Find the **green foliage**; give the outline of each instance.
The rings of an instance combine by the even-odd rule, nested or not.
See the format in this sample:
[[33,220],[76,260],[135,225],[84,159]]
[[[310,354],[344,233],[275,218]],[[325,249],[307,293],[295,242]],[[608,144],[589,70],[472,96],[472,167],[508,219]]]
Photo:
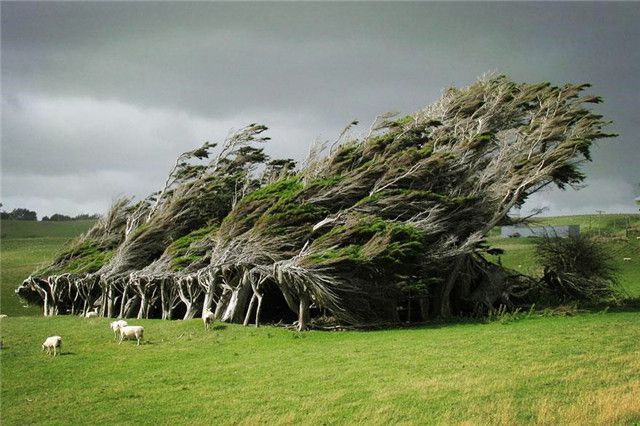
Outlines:
[[303,189],[303,185],[299,178],[294,176],[271,183],[255,191],[243,198],[241,202],[247,204],[257,201],[266,200],[291,199]]
[[170,269],[173,271],[179,271],[194,263],[199,262],[202,258],[201,254],[200,256],[195,254],[190,254],[183,256],[178,256],[172,259],[170,265]]
[[244,232],[256,224],[259,219],[268,212],[271,216],[276,215],[280,215],[277,217],[268,217],[261,220],[262,224],[277,222],[280,217],[287,212],[288,207],[292,209],[291,213],[302,215],[310,212],[305,210],[305,206],[297,206],[294,200],[303,190],[303,185],[299,177],[294,176],[276,181],[260,188],[241,199],[237,205],[224,220],[221,225],[221,229],[224,235],[233,236]]
[[395,135],[393,132],[388,132],[383,134],[371,137],[365,142],[364,151],[364,156],[370,159],[373,155],[383,153],[387,146],[393,142]]
[[362,246],[360,245],[350,244],[346,246],[337,248],[329,248],[311,256],[310,259],[313,263],[323,264],[345,260],[357,261],[362,259]]
[[397,198],[404,203],[413,203],[419,201],[431,201],[446,205],[458,206],[475,201],[476,197],[462,196],[453,196],[441,194],[426,190],[395,188],[397,189],[386,189],[375,193],[359,200],[355,205],[358,206],[366,204],[374,204],[380,201]]
[[259,220],[256,225],[264,229],[269,233],[279,233],[283,228],[296,227],[302,225],[308,225],[312,222],[319,220],[327,214],[328,210],[320,206],[310,203],[301,202],[291,199],[282,198],[270,208],[266,212]]
[[173,241],[166,249],[167,253],[172,254],[180,255],[186,251],[195,243],[199,242],[213,234],[218,228],[218,225],[210,225],[193,231],[188,234]]
[[423,247],[424,238],[421,232],[412,226],[397,222],[386,221],[374,216],[354,216],[344,225],[338,226],[319,238],[313,243],[314,253],[309,259],[310,264],[318,265],[345,262],[362,267],[367,267],[384,269],[386,274],[393,274],[399,269],[404,269],[407,273],[415,264]]
[[307,183],[305,187],[305,191],[310,191],[327,188],[331,187],[345,180],[345,175],[334,175],[327,177],[314,179]]
[[91,273],[97,271],[109,261],[113,257],[114,251],[105,249],[99,245],[96,241],[86,240],[74,246],[70,249],[62,253],[59,257],[62,261],[59,260],[53,268],[39,273],[40,274],[61,274],[65,273],[82,274]]
[[328,168],[328,173],[332,175],[343,173],[351,169],[354,165],[361,157],[363,148],[359,142],[350,142],[339,146],[333,156],[330,157],[330,165]]
[[165,254],[171,257],[170,268],[173,271],[178,271],[183,269],[193,263],[200,261],[206,253],[207,246],[203,243],[218,230],[218,226],[214,224],[195,230],[184,236],[177,239],[170,244],[165,251]]
[[0,212],[0,219],[5,220],[11,220],[32,221],[37,221],[37,212],[29,210],[25,208],[17,208],[9,212]]
[[398,126],[405,126],[405,125],[413,123],[415,120],[413,116],[412,115],[408,115],[394,121],[396,122],[393,123]]

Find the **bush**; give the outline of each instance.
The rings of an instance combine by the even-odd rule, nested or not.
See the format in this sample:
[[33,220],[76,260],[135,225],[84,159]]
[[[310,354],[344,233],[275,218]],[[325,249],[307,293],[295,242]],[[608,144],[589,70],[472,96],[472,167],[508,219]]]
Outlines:
[[566,238],[552,237],[544,237],[539,239],[536,244],[536,255],[541,265],[544,269],[542,284],[552,297],[562,302],[573,301],[580,301],[597,302],[610,299],[618,294],[617,288],[616,269],[614,265],[613,258],[604,245],[592,238],[580,235]]

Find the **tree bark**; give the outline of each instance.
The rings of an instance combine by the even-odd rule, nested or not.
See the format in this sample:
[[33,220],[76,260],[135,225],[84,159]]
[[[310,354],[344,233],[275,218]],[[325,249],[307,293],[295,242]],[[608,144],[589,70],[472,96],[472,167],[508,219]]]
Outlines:
[[133,313],[133,311],[139,299],[139,296],[135,295],[128,299],[124,308],[122,317],[125,318],[131,318]]
[[140,305],[138,313],[136,319],[141,319],[145,318],[145,314],[147,311],[147,298],[143,293],[140,298]]
[[453,289],[458,278],[461,269],[465,260],[465,255],[458,255],[455,260],[452,267],[451,272],[444,286],[440,295],[439,306],[439,313],[442,318],[447,318],[451,317],[451,305],[450,296]]
[[[222,315],[226,308],[228,302],[231,296],[231,289],[225,287],[221,295],[215,310],[214,315],[216,319],[220,319]],[[203,306],[203,310],[208,308],[206,302]],[[205,303],[206,301],[206,295],[205,296]],[[211,297],[211,301],[213,300]],[[210,310],[210,304],[209,307]]]
[[247,326],[249,324],[250,318],[253,308],[254,305],[257,298],[256,294],[254,293],[250,301],[249,306],[247,310],[243,324],[243,326]]
[[421,297],[419,300],[419,304],[421,315],[421,317],[422,321],[426,321],[428,319],[429,315],[429,306],[428,301],[426,297]]
[[[207,310],[211,311],[214,299],[215,289],[216,288],[214,279],[208,279],[207,284],[202,310],[203,308],[203,312]],[[218,306],[216,306],[216,318],[219,318],[218,313]],[[222,296],[218,304],[219,306]],[[226,289],[222,292],[225,293]]]
[[262,306],[263,296],[261,295],[257,295],[258,300],[258,304],[256,309],[255,322],[255,326],[259,328],[259,324]]
[[185,303],[186,309],[185,313],[183,317],[183,320],[189,320],[194,318],[196,313],[196,311],[193,307],[193,303]]
[[126,308],[128,303],[129,303],[130,298],[127,297],[127,294],[128,286],[125,286],[123,290],[122,298],[120,306],[120,310],[119,313],[118,318],[124,318],[125,316],[125,308]]
[[231,297],[220,321],[238,323],[242,321],[245,308],[248,302],[250,286],[245,280],[241,280],[237,287],[232,292]]
[[107,303],[106,316],[110,318],[113,317],[114,305],[114,293],[113,284],[110,284],[107,293]]
[[310,301],[308,294],[301,294],[300,297],[299,307],[298,324],[298,331],[304,331],[308,329],[308,325],[310,317],[309,311]]

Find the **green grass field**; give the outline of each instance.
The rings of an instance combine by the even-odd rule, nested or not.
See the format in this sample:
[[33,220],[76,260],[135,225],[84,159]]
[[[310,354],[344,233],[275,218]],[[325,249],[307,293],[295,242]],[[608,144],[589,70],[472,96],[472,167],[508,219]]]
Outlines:
[[25,308],[15,295],[14,290],[19,284],[43,263],[51,260],[60,249],[73,238],[90,228],[95,221],[46,222],[2,220],[0,224],[0,313],[12,316],[33,315],[39,315],[39,309],[32,307]]
[[[130,320],[145,327],[146,344],[136,347],[134,342],[115,343],[108,319],[61,316],[52,318],[21,316],[37,314],[37,310],[23,309],[17,299],[5,297],[41,262],[50,258],[77,230],[58,228],[53,238],[38,224],[18,224],[22,231],[2,223],[2,311],[10,316],[0,320],[4,348],[0,353],[0,424],[5,425],[40,424],[185,424],[189,423],[256,424],[400,423],[417,424],[640,424],[640,311],[583,312],[568,317],[536,313],[502,321],[438,323],[420,327],[369,332],[294,332],[275,327],[247,328],[238,325],[217,323],[213,331],[204,331],[201,321]],[[621,262],[621,279],[632,293],[640,296],[638,239],[611,240],[606,242],[621,253],[634,249],[631,262]],[[502,260],[506,266],[536,269],[531,240],[516,238],[491,242],[508,249]],[[40,351],[40,344],[48,335],[63,335],[63,356],[51,358]]]

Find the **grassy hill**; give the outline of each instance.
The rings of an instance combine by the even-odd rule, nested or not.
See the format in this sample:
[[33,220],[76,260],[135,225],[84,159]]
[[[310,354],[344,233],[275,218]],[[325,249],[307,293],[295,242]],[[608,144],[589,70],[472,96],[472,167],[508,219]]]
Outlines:
[[43,222],[27,221],[1,220],[0,228],[0,312],[11,316],[32,315],[39,315],[39,309],[35,307],[24,307],[14,293],[15,288],[41,264],[51,260],[60,249],[73,238],[87,230],[93,225],[94,221]]
[[[213,331],[206,332],[200,321],[129,320],[145,327],[146,344],[136,348],[134,341],[117,345],[108,326],[110,319],[62,316],[51,318],[20,316],[38,314],[37,309],[24,309],[13,296],[13,288],[42,261],[48,260],[72,236],[91,226],[68,222],[51,224],[2,222],[1,261],[2,312],[10,316],[0,320],[4,348],[1,352],[0,423],[4,425],[33,424],[159,423],[286,424],[350,423],[469,424],[640,424],[640,311],[570,312],[566,316],[548,311],[514,317],[506,315],[493,321],[462,321],[411,328],[366,332],[293,332],[277,327],[246,328],[235,324],[216,324]],[[626,219],[602,217],[597,229],[614,254],[621,268],[621,280],[630,293],[640,296],[640,239],[622,237],[626,228],[640,222],[638,215]],[[507,249],[501,260],[507,266],[535,271],[532,240],[523,238],[500,239],[493,236],[490,243]],[[47,335],[63,335],[63,355],[54,359],[40,352],[40,345]],[[586,217],[544,219],[550,223],[583,223]]]
[[2,220],[0,223],[0,233],[2,241],[17,239],[54,239],[66,241],[79,235],[89,229],[96,222],[92,220],[64,221],[59,222],[45,221],[47,222],[34,221]]

